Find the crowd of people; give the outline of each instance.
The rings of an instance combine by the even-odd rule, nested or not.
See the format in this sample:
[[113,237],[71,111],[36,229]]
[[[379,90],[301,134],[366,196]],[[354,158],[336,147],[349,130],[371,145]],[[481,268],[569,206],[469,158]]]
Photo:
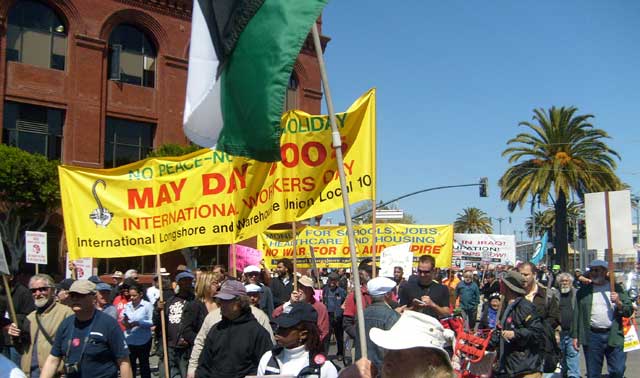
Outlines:
[[[273,273],[265,266],[247,266],[233,278],[222,265],[193,271],[181,264],[173,277],[163,267],[149,288],[139,284],[138,271],[114,272],[109,283],[94,275],[86,280],[66,279],[57,283],[47,274],[32,275],[26,287],[14,279],[11,290],[14,318],[10,314],[6,292],[0,293],[0,312],[4,314],[0,375],[7,373],[14,377],[152,377],[151,356],[157,355],[159,377],[183,378],[236,377],[271,375],[322,377],[423,377],[452,378],[456,371],[470,367],[460,365],[460,352],[455,340],[462,334],[486,335],[488,370],[485,376],[536,378],[553,374],[565,378],[581,378],[580,354],[584,354],[587,378],[600,377],[605,357],[610,378],[623,378],[626,365],[621,322],[634,314],[634,303],[620,283],[611,292],[607,262],[592,260],[588,272],[567,273],[526,262],[516,266],[488,265],[479,270],[465,269],[460,271],[439,269],[432,255],[422,255],[413,273],[394,266],[393,277],[379,277],[371,259],[361,260],[357,272],[361,286],[354,289],[350,273],[344,269],[299,275],[289,259],[280,259]],[[360,290],[364,310],[361,320],[358,316],[355,291]],[[363,325],[365,341],[357,330]],[[451,326],[456,318],[462,326]],[[166,354],[168,370],[163,365]]]

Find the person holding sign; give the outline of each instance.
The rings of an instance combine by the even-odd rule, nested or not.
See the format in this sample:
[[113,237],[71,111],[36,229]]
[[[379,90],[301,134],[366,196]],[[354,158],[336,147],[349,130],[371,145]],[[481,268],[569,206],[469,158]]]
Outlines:
[[584,348],[588,378],[600,378],[603,362],[606,355],[609,375],[610,378],[623,378],[626,366],[626,355],[623,350],[624,338],[622,327],[622,318],[631,316],[633,312],[631,301],[621,285],[615,283],[615,291],[611,293],[610,284],[607,278],[608,264],[602,260],[593,260],[590,265],[590,274],[591,284],[581,287],[576,294],[576,305],[571,326],[571,336],[573,340],[573,346],[577,351],[580,343]]
[[0,326],[4,330],[0,342],[0,346],[4,355],[13,361],[16,365],[20,365],[21,356],[15,346],[15,341],[8,333],[8,326],[17,320],[17,324],[20,329],[25,329],[25,322],[28,314],[35,310],[33,299],[30,292],[23,284],[9,276],[11,297],[15,311],[16,320],[10,320],[10,316],[9,298],[7,295],[5,286],[0,286]]

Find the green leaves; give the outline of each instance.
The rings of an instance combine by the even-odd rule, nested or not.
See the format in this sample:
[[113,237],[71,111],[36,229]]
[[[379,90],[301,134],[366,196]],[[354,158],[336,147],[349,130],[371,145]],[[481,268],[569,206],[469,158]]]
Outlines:
[[463,209],[463,212],[458,214],[458,216],[454,223],[454,233],[480,233],[489,234],[493,233],[491,218],[483,211],[477,208],[471,207]]

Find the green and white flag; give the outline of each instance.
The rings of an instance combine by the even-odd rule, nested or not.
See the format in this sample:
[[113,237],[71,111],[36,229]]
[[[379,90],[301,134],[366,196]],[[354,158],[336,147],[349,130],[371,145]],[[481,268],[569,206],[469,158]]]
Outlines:
[[236,156],[244,156],[263,161],[280,161],[280,121],[287,87],[294,63],[307,36],[328,0],[194,0],[186,101],[184,113],[184,133],[191,141],[203,147],[212,147]]

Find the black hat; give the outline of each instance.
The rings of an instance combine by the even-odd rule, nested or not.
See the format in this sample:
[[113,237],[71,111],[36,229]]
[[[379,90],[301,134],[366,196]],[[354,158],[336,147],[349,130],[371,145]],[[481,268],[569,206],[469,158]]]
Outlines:
[[329,280],[339,280],[340,278],[338,274],[334,272],[333,272],[329,274],[328,277]]
[[526,294],[526,291],[524,287],[524,278],[519,272],[513,271],[509,271],[502,277],[502,282],[511,290],[516,293],[522,294]]
[[303,302],[294,302],[291,306],[288,312],[282,314],[273,320],[279,327],[284,328],[290,328],[304,321],[313,322],[317,322],[317,313],[313,306],[307,303]]
[[498,292],[493,292],[489,295],[488,300],[490,301],[494,299],[496,299],[500,300],[500,293]]
[[74,281],[73,279],[69,278],[63,280],[56,285],[56,288],[59,290],[69,290]]

